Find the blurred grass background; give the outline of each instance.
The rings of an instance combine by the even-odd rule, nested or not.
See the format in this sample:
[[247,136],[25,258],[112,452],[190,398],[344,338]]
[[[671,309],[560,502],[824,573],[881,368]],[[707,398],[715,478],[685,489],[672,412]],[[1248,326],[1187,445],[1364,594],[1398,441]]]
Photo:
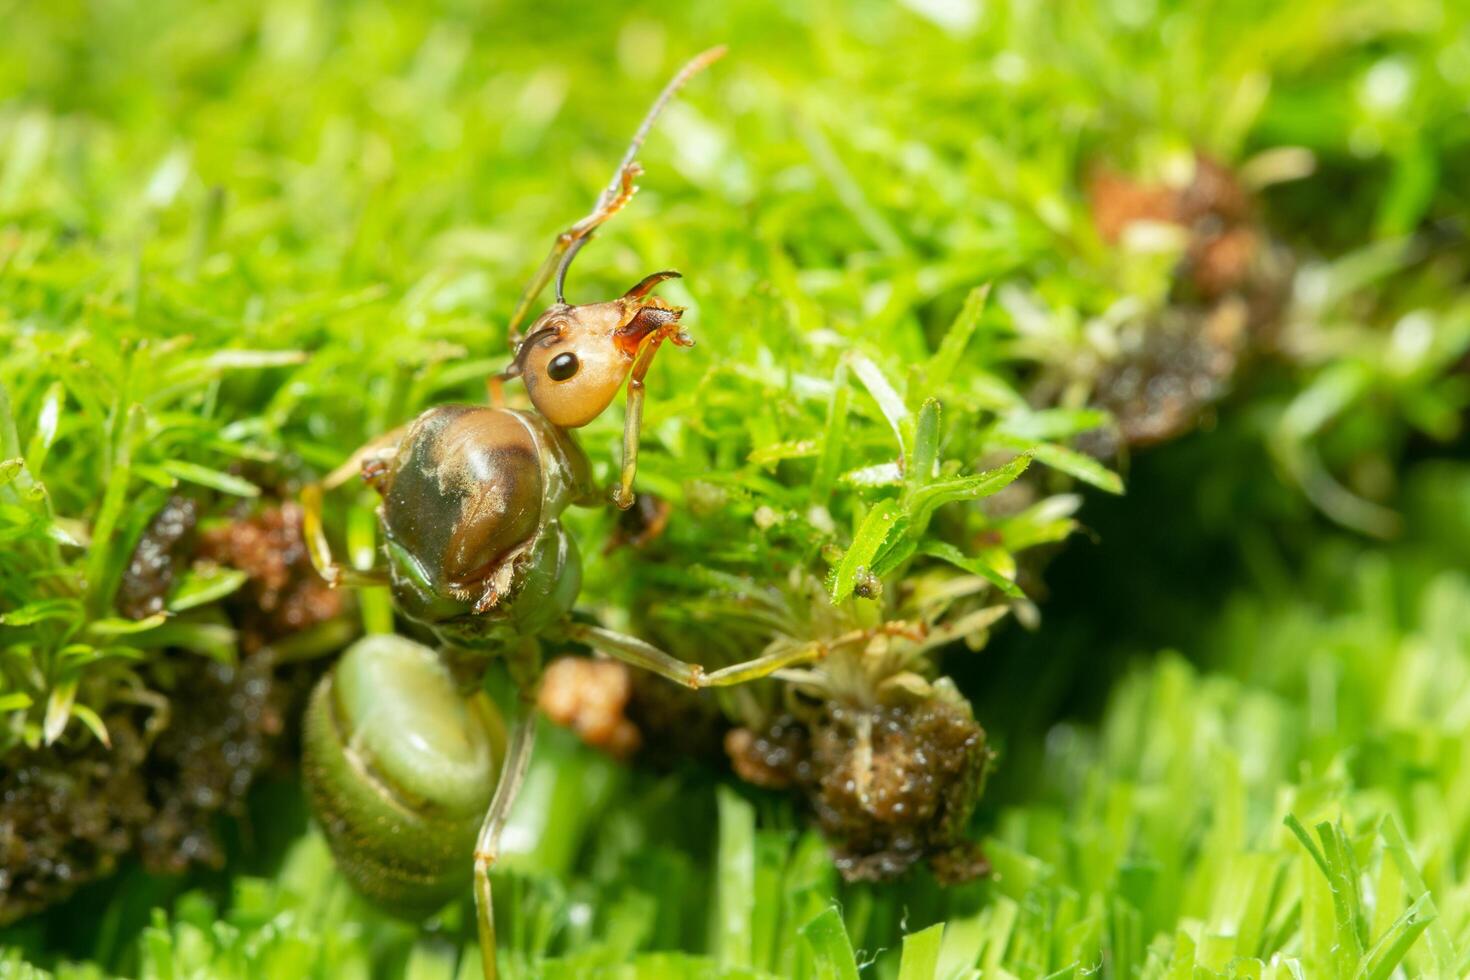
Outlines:
[[[1199,148],[1240,169],[1283,147],[1308,156],[1311,174],[1263,192],[1265,223],[1299,255],[1300,344],[1234,393],[1214,426],[1133,462],[1123,499],[1088,498],[1081,516],[1098,541],[1074,540],[1051,570],[1039,630],[1012,630],[967,662],[948,661],[1003,754],[977,823],[998,875],[948,892],[921,875],[890,886],[839,886],[823,846],[782,800],[721,785],[706,773],[630,773],[549,732],[512,830],[503,940],[516,975],[678,977],[1366,977],[1470,975],[1469,603],[1470,471],[1464,467],[1465,212],[1470,181],[1470,15],[1452,0],[1229,2],[624,3],[33,2],[0,1],[0,369],[23,437],[7,455],[41,456],[55,513],[126,522],[172,479],[248,494],[224,472],[232,461],[297,459],[320,469],[431,401],[473,397],[506,354],[498,325],[553,234],[593,198],[647,101],[682,59],[716,42],[732,53],[672,108],[645,151],[642,195],[579,261],[573,300],[619,291],[653,268],[676,267],[700,347],[653,372],[648,429],[676,447],[683,385],[728,364],[777,373],[808,356],[797,335],[874,349],[894,371],[921,357],[976,284],[1009,288],[971,350],[974,372],[1013,381],[1050,370],[1085,384],[1089,352],[1119,304],[1166,305],[1174,257],[1110,247],[1093,226],[1083,186],[1095,161],[1154,177]],[[381,918],[346,891],[289,780],[257,789],[225,872],[162,880],[133,869],[1,934],[0,975],[30,975],[30,963],[71,976],[470,976],[458,908],[424,931]],[[1333,523],[1312,502],[1318,468],[1397,515],[1397,541],[1380,545]],[[614,457],[617,421],[608,417],[586,439],[600,466]],[[58,378],[71,398],[41,446],[48,392]],[[615,594],[619,566],[591,562],[590,595]],[[651,487],[676,486],[672,449],[646,464]],[[2,560],[5,602],[30,592],[20,562]],[[134,467],[145,490],[112,492],[116,467]],[[212,358],[223,349],[301,353],[280,359]],[[90,570],[94,590],[121,558],[102,549]],[[136,399],[164,423],[114,411]],[[608,517],[591,515],[578,528],[595,541]],[[51,546],[18,533],[8,554]]]

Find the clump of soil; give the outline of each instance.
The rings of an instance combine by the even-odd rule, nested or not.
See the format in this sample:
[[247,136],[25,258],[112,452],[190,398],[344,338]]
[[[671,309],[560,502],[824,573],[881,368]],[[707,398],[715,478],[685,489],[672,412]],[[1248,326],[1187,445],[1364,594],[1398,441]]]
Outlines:
[[164,610],[167,596],[176,576],[186,562],[193,545],[199,507],[191,498],[175,494],[150,522],[135,549],[120,585],[117,600],[118,610],[131,619],[142,619]]
[[[1137,329],[1120,333],[1121,350],[1097,375],[1095,402],[1114,416],[1124,445],[1149,446],[1172,439],[1194,427],[1207,407],[1223,396],[1241,361],[1273,331],[1286,302],[1291,263],[1256,218],[1253,199],[1231,170],[1203,154],[1196,156],[1192,179],[1181,187],[1140,182],[1103,167],[1093,171],[1088,189],[1094,223],[1105,241],[1117,245],[1136,224],[1148,222],[1177,226],[1186,234],[1185,252],[1176,271],[1170,305],[1156,318]],[[1113,455],[1116,446],[1087,447],[1099,455]]]
[[1106,366],[1098,376],[1095,401],[1113,416],[1123,442],[1130,447],[1146,447],[1169,441],[1194,428],[1205,409],[1224,396],[1243,354],[1248,332],[1244,305],[1228,299],[1205,311],[1166,311],[1131,343],[1121,357]]
[[110,750],[93,739],[75,752],[64,746],[13,753],[0,786],[0,926],[38,911],[70,894],[80,884],[111,872],[119,858],[133,849],[136,829],[144,825],[153,813],[139,768],[147,750],[137,727],[117,716],[106,718],[113,744]]
[[275,683],[264,657],[232,667],[180,651],[167,664],[174,683],[165,691],[167,708],[136,706],[113,711],[104,719],[113,742],[110,749],[94,739],[20,752],[10,759],[0,785],[0,924],[8,923],[59,901],[85,882],[110,874],[122,856],[136,853],[151,873],[178,873],[195,864],[219,867],[224,857],[212,824],[216,813],[237,811],[255,774],[268,764],[296,692],[292,685]]
[[290,722],[297,718],[316,671],[308,664],[279,669],[268,648],[272,642],[339,614],[342,601],[314,577],[300,533],[299,509],[289,504],[269,508],[198,536],[195,556],[197,504],[177,496],[151,521],[131,559],[118,595],[119,610],[137,619],[162,610],[175,575],[191,556],[245,570],[250,580],[224,604],[240,635],[240,662],[224,664],[186,650],[170,650],[148,665],[147,685],[159,696],[114,705],[103,717],[113,745],[109,748],[91,737],[11,754],[0,772],[0,924],[8,923],[62,900],[83,883],[109,874],[123,856],[136,853],[149,871],[176,874],[194,865],[219,866],[224,857],[214,826],[218,814],[239,812],[254,777],[277,758]]
[[989,867],[977,844],[966,838],[967,825],[982,791],[990,756],[984,733],[964,704],[934,699],[885,706],[857,707],[828,702],[814,721],[804,722],[787,715],[762,731],[739,728],[729,731],[725,745],[736,773],[750,783],[772,788],[796,788],[805,794],[825,835],[834,843],[834,861],[846,880],[889,880],[902,874],[919,861],[926,861],[939,880],[950,885],[986,874]]

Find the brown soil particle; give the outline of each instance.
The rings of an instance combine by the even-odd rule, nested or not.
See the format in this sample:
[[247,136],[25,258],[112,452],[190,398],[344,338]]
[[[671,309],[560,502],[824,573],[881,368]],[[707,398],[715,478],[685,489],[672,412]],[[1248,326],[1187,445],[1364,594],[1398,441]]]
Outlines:
[[242,652],[249,654],[268,644],[272,639],[302,630],[332,618],[342,612],[342,595],[332,589],[315,573],[301,532],[301,508],[293,503],[283,503],[202,533],[199,556],[247,572],[251,581],[228,600],[230,611],[240,631]]
[[819,719],[808,725],[787,716],[761,733],[739,728],[729,733],[725,743],[736,772],[752,783],[777,788],[794,785],[805,792],[822,830],[835,844],[835,864],[848,881],[892,879],[923,859],[942,882],[953,883],[983,875],[989,867],[976,845],[965,837],[969,819],[981,793],[990,756],[984,734],[964,705],[936,700],[860,709],[828,702]]
[[540,709],[552,722],[574,731],[585,743],[625,762],[636,757],[639,764],[666,771],[692,760],[718,763],[722,757],[721,744],[729,725],[714,699],[616,661],[569,657],[554,659],[547,667],[538,696]]

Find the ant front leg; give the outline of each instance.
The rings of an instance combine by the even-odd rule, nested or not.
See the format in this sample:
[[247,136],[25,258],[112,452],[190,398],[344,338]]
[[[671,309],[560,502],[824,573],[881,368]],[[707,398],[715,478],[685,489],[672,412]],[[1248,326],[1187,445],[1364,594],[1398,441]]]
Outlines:
[[712,671],[707,672],[703,666],[681,660],[635,637],[587,624],[572,624],[565,629],[568,638],[582,643],[625,663],[646,670],[693,689],[731,686],[765,677],[788,667],[820,660],[827,654],[828,645],[816,641],[794,645]]

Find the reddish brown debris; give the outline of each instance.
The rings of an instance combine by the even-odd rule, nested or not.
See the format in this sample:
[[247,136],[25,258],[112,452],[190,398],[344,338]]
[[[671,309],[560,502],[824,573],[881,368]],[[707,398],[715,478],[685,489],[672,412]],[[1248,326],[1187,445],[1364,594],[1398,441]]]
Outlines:
[[199,556],[247,572],[251,581],[228,601],[240,628],[242,652],[251,653],[278,638],[334,618],[342,612],[342,594],[331,589],[319,576],[311,564],[301,530],[301,509],[294,503],[282,503],[220,527],[208,529],[201,536]]
[[1090,178],[1088,192],[1095,226],[1106,242],[1118,243],[1131,225],[1145,221],[1177,225],[1188,231],[1188,242],[1181,270],[1181,279],[1190,283],[1201,298],[1211,301],[1231,292],[1248,288],[1264,240],[1254,224],[1250,197],[1230,170],[1204,154],[1198,154],[1191,182],[1183,187],[1142,183],[1106,168],[1097,168]]
[[587,744],[622,760],[637,759],[638,764],[660,770],[670,770],[694,760],[719,764],[724,757],[720,746],[730,726],[714,699],[647,672],[613,661],[596,661],[567,656],[550,662],[539,695],[540,708],[555,723],[573,730]]
[[626,759],[638,749],[642,741],[639,729],[624,715],[633,691],[629,668],[620,662],[568,656],[556,659],[547,665],[538,694],[538,704],[543,713],[556,724],[570,728],[586,743],[619,759]]
[[1162,185],[1142,184],[1104,166],[1093,170],[1088,186],[1088,194],[1094,223],[1100,235],[1110,244],[1116,244],[1130,225],[1140,222],[1178,223],[1178,191]]

